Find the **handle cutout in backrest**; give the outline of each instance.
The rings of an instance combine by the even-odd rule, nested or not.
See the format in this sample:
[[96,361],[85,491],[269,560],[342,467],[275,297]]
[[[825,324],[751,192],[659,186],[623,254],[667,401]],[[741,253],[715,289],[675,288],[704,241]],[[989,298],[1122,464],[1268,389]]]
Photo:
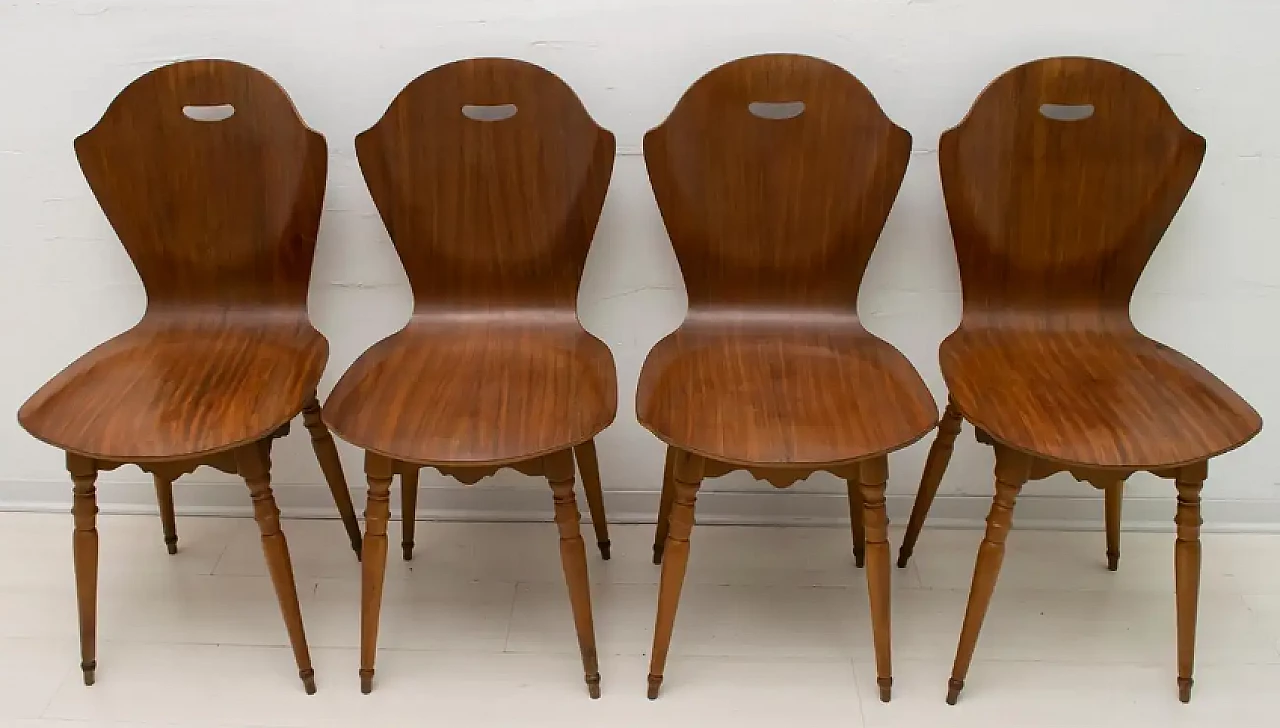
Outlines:
[[1078,121],[1087,119],[1093,116],[1095,109],[1093,104],[1062,104],[1044,103],[1039,108],[1040,114],[1046,118],[1057,121]]
[[748,109],[751,114],[759,118],[773,120],[783,120],[797,117],[805,111],[805,103],[801,101],[793,101],[791,102],[752,102],[748,104]]
[[237,112],[232,104],[221,104],[219,105],[187,105],[183,107],[182,112],[189,119],[202,122],[219,122],[230,118]]
[[518,111],[516,104],[501,104],[499,105],[464,105],[461,109],[463,115],[474,121],[493,122],[505,120],[514,117]]

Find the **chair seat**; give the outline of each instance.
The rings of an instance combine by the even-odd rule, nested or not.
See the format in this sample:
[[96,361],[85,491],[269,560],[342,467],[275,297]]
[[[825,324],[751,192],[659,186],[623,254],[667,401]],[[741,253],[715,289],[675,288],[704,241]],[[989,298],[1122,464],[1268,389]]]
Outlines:
[[297,415],[314,392],[327,358],[327,341],[306,322],[233,324],[228,322],[168,324],[145,320],[138,326],[102,344],[70,365],[35,393],[19,411],[19,421],[34,437],[67,451],[98,459],[124,462],[176,459],[218,452],[267,436]]
[[854,319],[841,322],[723,325],[692,320],[655,346],[641,372],[636,408],[640,422],[666,443],[722,462],[802,466],[840,463],[894,451],[924,436],[937,422],[937,406],[924,383],[906,358],[892,346],[866,332]]
[[942,370],[953,400],[964,417],[1002,443],[1048,459],[1081,466],[1107,468],[1167,468],[1200,461],[1244,444],[1261,430],[1261,420],[1257,412],[1227,386],[1189,358],[1130,329],[1114,332],[1012,331],[1004,328],[957,332],[942,343],[940,354]]
[[333,431],[353,445],[398,460],[429,464],[483,465],[525,460],[587,442],[611,423],[616,412],[616,378],[612,357],[604,344],[581,329],[573,315],[551,314],[547,316],[566,318],[561,322],[466,321],[446,322],[415,320],[405,329],[374,345],[349,368],[324,404],[323,418]]

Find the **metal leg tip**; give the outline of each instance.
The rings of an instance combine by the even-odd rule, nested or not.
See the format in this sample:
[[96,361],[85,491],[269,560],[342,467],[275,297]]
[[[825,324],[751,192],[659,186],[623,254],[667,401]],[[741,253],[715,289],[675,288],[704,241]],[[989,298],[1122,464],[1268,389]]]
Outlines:
[[891,696],[892,678],[878,678],[877,682],[879,689],[879,693],[880,701],[884,703],[890,702]]
[[364,670],[360,670],[361,689],[361,693],[366,695],[371,693],[373,684],[373,670]]
[[904,550],[900,552],[896,564],[897,564],[897,568],[901,569],[906,567],[908,563],[911,553]]
[[313,668],[299,671],[299,675],[303,683],[305,692],[308,695],[312,695],[316,693],[316,687]]
[[602,559],[608,561],[611,557],[611,541],[600,541],[598,544]]
[[599,699],[601,695],[600,683],[601,679],[599,673],[585,676],[585,680],[587,685],[590,698],[595,699]]
[[96,679],[95,675],[96,667],[96,661],[86,663],[82,663],[81,667],[83,674],[83,681],[85,686],[94,686]]
[[177,540],[175,539],[171,541],[166,540],[166,546],[168,554],[173,555],[177,554]]
[[649,700],[655,700],[658,696],[663,678],[662,676],[648,675],[648,689],[647,696]]
[[403,560],[407,561],[411,561],[413,557],[413,544],[402,544],[402,550]]
[[1109,571],[1117,571],[1120,557],[1119,553],[1113,553],[1109,552],[1107,555],[1108,566],[1107,567]]
[[854,551],[855,568],[864,568],[865,564],[865,552],[858,552]]
[[653,550],[653,556],[652,563],[655,565],[661,565],[663,560],[663,548],[659,546],[655,546]]
[[960,680],[952,679],[949,682],[949,688],[946,700],[947,704],[951,705],[955,705],[958,700],[959,695],[964,686],[964,681]]
[[1179,701],[1185,704],[1190,702],[1193,682],[1192,678],[1178,678],[1179,696]]

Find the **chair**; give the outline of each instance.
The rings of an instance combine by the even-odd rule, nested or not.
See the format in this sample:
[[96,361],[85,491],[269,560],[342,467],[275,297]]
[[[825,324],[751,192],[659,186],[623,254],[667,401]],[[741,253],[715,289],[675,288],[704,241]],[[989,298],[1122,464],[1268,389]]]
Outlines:
[[589,693],[599,697],[599,681],[585,553],[574,490],[575,450],[603,558],[609,558],[609,544],[593,438],[615,418],[617,378],[609,349],[580,326],[576,312],[577,289],[612,171],[614,136],[596,125],[568,85],[541,67],[509,59],[472,59],[448,64],[422,75],[402,90],[376,125],[357,137],[356,150],[368,187],[408,275],[414,296],[414,309],[406,327],[371,347],[346,372],[324,405],[323,419],[340,437],[366,451],[365,468],[369,486],[364,555],[360,676],[363,693],[371,692],[386,555],[390,480],[399,473],[404,497],[404,557],[410,558],[418,472],[425,465],[469,485],[505,467],[550,481],[561,552]]
[[654,346],[643,367],[636,397],[639,422],[669,446],[653,556],[663,564],[648,692],[650,700],[658,696],[687,561],[696,494],[702,480],[742,469],[782,489],[821,470],[847,480],[856,561],[866,558],[880,698],[890,699],[890,571],[885,506],[888,454],[923,437],[937,422],[937,406],[921,379],[901,352],[863,329],[856,308],[861,279],[904,175],[911,149],[910,134],[890,122],[863,84],[843,69],[812,57],[762,54],[718,66],[692,85],[664,123],[644,136],[644,154],[654,192],[686,283],[690,309],[681,327]]
[[149,301],[139,324],[81,357],[35,393],[19,412],[20,423],[35,437],[65,451],[74,487],[74,551],[84,683],[94,683],[97,563],[96,473],[133,463],[154,476],[169,553],[177,551],[171,482],[203,464],[244,477],[249,488],[265,554],[306,692],[316,690],[286,544],[270,484],[270,445],[300,412],[356,553],[360,554],[360,534],[333,440],[320,420],[315,391],[327,358],[327,342],[307,320],[306,297],[325,184],[326,146],[323,137],[305,127],[282,88],[261,72],[234,62],[203,60],[168,65],[140,77],[119,94],[95,128],[75,140],[76,152],[87,181],[139,272]]
[[984,90],[960,125],[941,136],[940,153],[942,180],[962,280],[964,313],[960,326],[940,347],[941,368],[951,397],[929,454],[898,564],[906,565],[941,479],[962,420],[973,423],[979,441],[994,446],[995,495],[977,561],[947,698],[953,704],[961,691],[1000,569],[1016,496],[1026,482],[1064,471],[1106,492],[1108,567],[1118,567],[1120,499],[1124,479],[1144,470],[1175,481],[1177,493],[1175,557],[1179,692],[1182,703],[1190,700],[1200,565],[1200,493],[1210,458],[1244,444],[1261,430],[1260,416],[1224,384],[1182,354],[1139,333],[1129,318],[1128,304],[1140,274],[1194,180],[1205,151],[1205,140],[1182,125],[1158,91],[1134,72],[1109,62],[1084,58],[1052,58],[1024,64],[1002,75]]

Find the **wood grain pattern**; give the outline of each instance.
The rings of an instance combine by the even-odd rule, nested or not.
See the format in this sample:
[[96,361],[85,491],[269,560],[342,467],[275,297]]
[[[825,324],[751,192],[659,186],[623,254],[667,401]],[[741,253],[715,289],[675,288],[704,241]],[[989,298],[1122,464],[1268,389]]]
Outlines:
[[636,399],[638,421],[669,446],[653,558],[663,564],[648,697],[658,695],[688,555],[695,496],[699,481],[742,469],[778,488],[786,488],[822,469],[848,480],[855,566],[869,559],[868,582],[881,698],[888,701],[891,687],[889,567],[884,506],[886,454],[922,438],[937,422],[937,406],[918,374],[896,348],[868,333],[858,318],[857,299],[863,275],[905,173],[911,147],[910,134],[891,123],[861,82],[837,66],[804,55],[764,55],[735,60],[708,73],[690,87],[664,122],[644,137],[644,152],[652,186],[685,281],[690,307],[682,326],[654,346],[642,368]]
[[[942,136],[939,151],[943,185],[962,281],[964,308],[962,324],[940,347],[941,368],[951,396],[962,415],[1000,442],[1054,461],[1088,466],[1143,469],[1173,467],[1206,459],[1248,442],[1262,427],[1259,415],[1228,387],[1182,354],[1139,333],[1129,317],[1129,302],[1139,276],[1193,182],[1205,151],[1205,140],[1184,127],[1156,89],[1132,71],[1104,61],[1056,57],[1019,66],[989,84],[962,123]],[[1080,121],[1057,121],[1039,113],[1045,104],[1093,104],[1094,115]]]
[[[370,348],[343,376],[324,405],[324,419],[343,440],[406,461],[470,465],[524,460],[587,442],[612,421],[616,410],[616,376],[610,350],[580,326],[575,312],[578,286],[612,170],[615,145],[613,135],[596,125],[568,85],[542,68],[514,60],[476,59],[448,64],[420,76],[398,95],[380,121],[355,140],[361,170],[414,289],[414,310],[407,327]],[[501,121],[477,121],[463,115],[461,107],[514,104],[518,113]]]
[[[1130,320],[1129,305],[1137,280],[1191,186],[1205,152],[1205,140],[1182,125],[1159,92],[1137,73],[1108,62],[1085,58],[1049,58],[1017,66],[989,84],[959,126],[943,134],[939,153],[943,185],[962,281],[964,309],[961,326],[940,345],[940,358],[953,409],[976,426],[977,439],[996,448],[998,481],[987,537],[980,549],[947,702],[958,699],[996,578],[1015,496],[1022,483],[1064,471],[1105,491],[1109,569],[1118,568],[1122,482],[1138,470],[1178,480],[1180,534],[1175,548],[1178,591],[1179,695],[1189,701],[1199,575],[1198,494],[1209,459],[1251,440],[1262,427],[1259,415],[1228,387],[1189,358],[1141,334]],[[905,564],[946,464],[930,455],[899,563]],[[949,450],[954,433],[944,427],[933,447]]]
[[[20,410],[19,421],[35,438],[88,457],[131,462],[187,457],[225,450],[263,438],[297,415],[317,385],[327,357],[327,341],[308,323],[306,297],[324,189],[327,158],[325,140],[302,122],[282,88],[261,72],[229,61],[188,61],[163,67],[141,77],[120,93],[96,126],[76,140],[75,149],[86,179],[142,278],[148,304],[141,323],[80,358],[39,390]],[[232,104],[237,113],[220,122],[195,121],[183,115],[184,106]]]
[[609,348],[582,328],[576,314],[577,290],[613,168],[614,136],[595,124],[568,85],[542,68],[512,59],[472,59],[449,64],[423,74],[401,91],[379,122],[356,138],[357,155],[368,186],[413,288],[415,309],[405,328],[371,347],[342,375],[321,413],[336,435],[365,450],[369,492],[362,584],[361,689],[372,690],[385,564],[391,476],[401,474],[405,501],[403,554],[409,560],[413,546],[413,508],[418,468],[427,466],[468,485],[506,468],[549,479],[561,553],[589,694],[598,698],[600,687],[586,560],[573,486],[576,451],[602,557],[609,558],[608,532],[593,438],[616,416],[616,376]]
[[[859,80],[837,66],[806,56],[764,55],[734,61],[705,74],[684,95],[665,122],[644,136],[644,153],[650,179],[688,290],[689,311],[681,327],[654,346],[641,372],[636,399],[638,420],[666,443],[724,462],[805,465],[845,462],[898,449],[925,435],[937,421],[937,407],[923,382],[901,352],[865,331],[855,310],[862,276],[900,185],[910,153],[911,136],[888,119]],[[748,108],[753,102],[804,102],[804,112],[790,119],[758,119]]]
[[[154,477],[166,544],[173,554],[177,543],[172,481],[202,465],[246,476],[263,539],[264,551],[306,691],[315,689],[289,557],[268,479],[271,441],[288,433],[290,420],[311,402],[327,357],[327,341],[309,324],[306,297],[325,183],[327,153],[324,138],[304,125],[284,91],[263,73],[234,62],[199,60],[164,66],[135,80],[116,97],[96,126],[75,141],[76,154],[89,185],[141,277],[148,298],[145,314],[136,326],[85,354],[38,390],[19,411],[19,421],[33,436],[64,450],[75,487],[75,560],[81,621],[82,666],[87,684],[94,680],[97,547],[93,482],[96,472],[135,463]],[[350,533],[356,524],[332,442],[317,418],[307,417],[320,461]],[[227,105],[233,113],[217,121],[202,117],[201,107]]]

